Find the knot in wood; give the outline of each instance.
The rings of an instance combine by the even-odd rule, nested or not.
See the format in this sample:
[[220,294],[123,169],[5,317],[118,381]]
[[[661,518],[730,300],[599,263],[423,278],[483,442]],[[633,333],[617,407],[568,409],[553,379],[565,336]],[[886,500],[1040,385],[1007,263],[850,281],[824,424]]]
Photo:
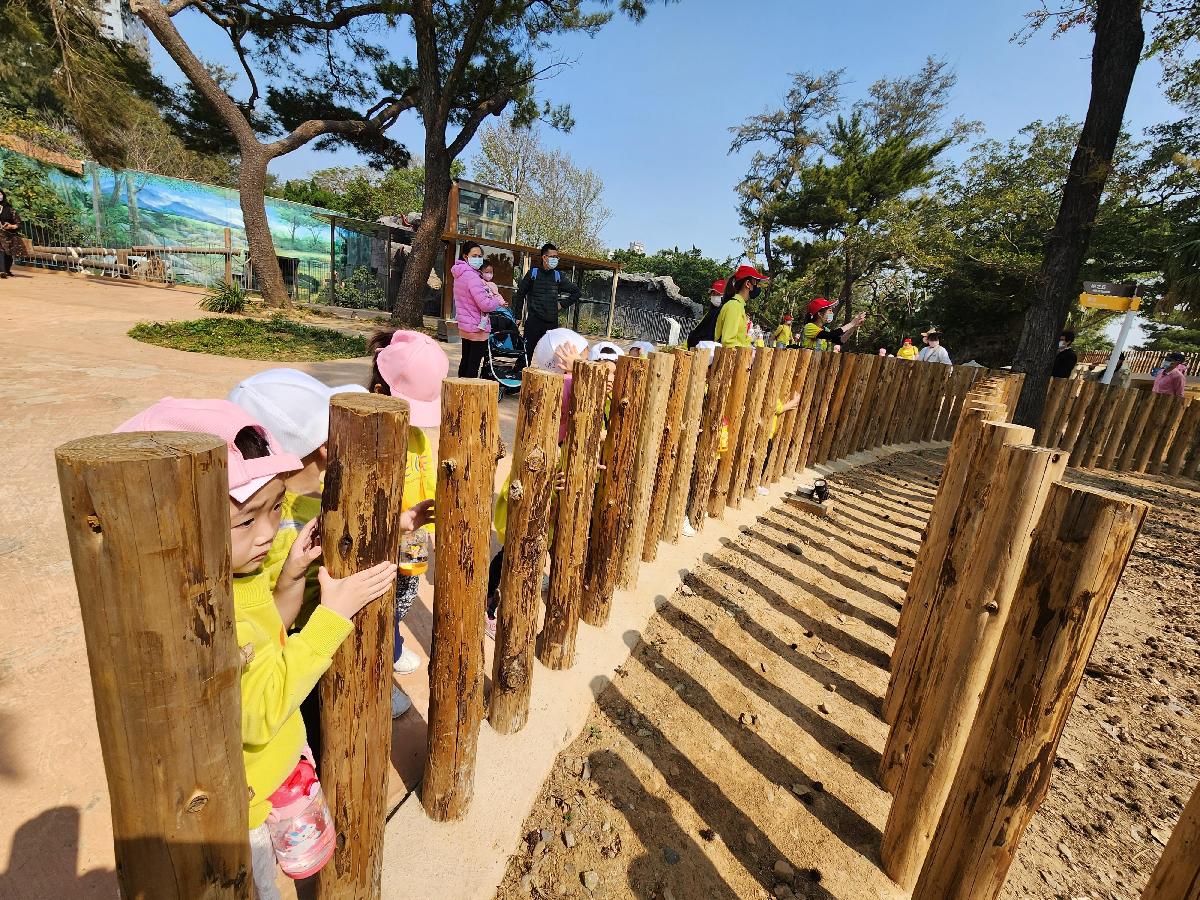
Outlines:
[[497,462],[508,455],[508,448],[506,442],[502,439],[498,439],[496,460]]
[[448,475],[452,476],[456,473],[457,466],[456,462],[451,459],[442,460],[442,465]]
[[999,604],[993,600],[985,604],[984,608],[986,612],[993,615],[999,612]]
[[191,797],[186,806],[186,812],[191,813],[198,813],[206,806],[209,800],[208,795],[202,792],[197,792]]
[[509,498],[511,502],[516,502],[522,499],[523,495],[523,484],[518,480],[511,482],[509,490]]
[[540,448],[536,448],[526,456],[525,463],[525,469],[529,472],[534,473],[542,471],[546,467],[547,459],[545,452]]
[[523,686],[527,678],[527,671],[523,660],[519,658],[506,660],[501,672],[501,680],[506,690],[515,690]]
[[86,524],[93,533],[99,534],[103,532],[103,527],[98,517],[94,515],[88,515],[86,518]]

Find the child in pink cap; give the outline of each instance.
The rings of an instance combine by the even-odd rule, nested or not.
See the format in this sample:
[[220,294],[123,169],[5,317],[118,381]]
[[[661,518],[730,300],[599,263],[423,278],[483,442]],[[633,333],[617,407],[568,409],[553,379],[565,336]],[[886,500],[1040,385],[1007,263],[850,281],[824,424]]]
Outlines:
[[[302,468],[300,457],[283,451],[268,431],[236,404],[222,400],[192,400],[165,398],[116,428],[117,432],[154,431],[185,431],[212,434],[227,442],[232,583],[237,638],[243,660],[241,676],[241,718],[244,761],[249,789],[249,819],[255,881],[261,898],[279,898],[274,880],[275,856],[267,820],[272,808],[271,797],[296,768],[308,743],[299,707],[331,663],[332,655],[354,628],[351,619],[361,608],[390,591],[396,575],[396,564],[388,561],[344,579],[332,579],[324,567],[319,568],[320,602],[301,631],[287,637],[278,607],[298,607],[308,565],[320,555],[315,518],[301,530],[287,557],[274,593],[262,565],[278,531],[284,492],[284,476]],[[407,531],[420,527],[423,518],[409,510],[401,524]]]
[[[405,508],[434,499],[436,491],[436,468],[429,439],[423,429],[440,427],[441,386],[449,371],[449,359],[437,343],[427,335],[412,330],[382,331],[373,336],[367,347],[375,358],[368,388],[371,392],[400,397],[408,402],[410,410],[406,475],[402,501]],[[411,650],[405,648],[398,626],[417,598],[419,577],[400,574],[396,587],[396,619],[394,669],[398,675],[412,674],[420,664],[420,658]],[[393,694],[393,716],[401,715],[412,704],[407,695],[400,691],[399,695]],[[432,537],[434,528],[430,523],[425,529]]]

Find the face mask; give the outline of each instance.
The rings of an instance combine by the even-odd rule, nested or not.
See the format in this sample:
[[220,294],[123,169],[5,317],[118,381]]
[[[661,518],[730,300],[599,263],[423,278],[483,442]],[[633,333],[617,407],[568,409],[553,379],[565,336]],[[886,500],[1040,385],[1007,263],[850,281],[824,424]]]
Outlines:
[[546,260],[546,265],[547,269],[552,270],[556,269],[558,265],[558,257],[551,257]]
[[481,255],[477,257],[469,257],[467,260],[470,266],[477,271],[483,267],[485,260]]
[[761,287],[755,286],[750,289],[749,295],[749,299],[754,299],[758,298],[761,292]]
[[835,317],[833,313],[827,313],[824,317],[824,321],[827,323],[832,323]]
[[710,302],[712,306],[716,307],[721,305],[721,299],[722,299],[720,295],[715,295],[710,298]]
[[1064,340],[1059,340],[1058,345],[1059,350],[1066,348],[1066,344]]
[[482,278],[487,281],[492,281],[494,277],[494,273],[488,272],[484,272],[486,273],[482,273]]

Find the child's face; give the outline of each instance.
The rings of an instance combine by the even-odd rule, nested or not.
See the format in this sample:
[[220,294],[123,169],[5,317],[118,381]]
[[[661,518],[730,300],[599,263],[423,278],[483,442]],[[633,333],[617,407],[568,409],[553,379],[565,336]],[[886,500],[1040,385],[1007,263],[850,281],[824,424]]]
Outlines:
[[615,378],[616,364],[613,360],[601,360],[601,362],[605,367],[607,378],[607,392],[611,395]]
[[272,544],[280,524],[284,487],[283,479],[276,477],[240,505],[230,498],[230,512],[232,569],[235,574],[248,574],[259,568]]

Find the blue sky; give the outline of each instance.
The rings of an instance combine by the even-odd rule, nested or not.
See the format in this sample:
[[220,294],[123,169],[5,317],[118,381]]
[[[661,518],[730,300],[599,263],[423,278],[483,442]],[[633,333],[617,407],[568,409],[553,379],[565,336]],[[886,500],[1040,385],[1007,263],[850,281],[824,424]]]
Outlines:
[[[1033,119],[1085,115],[1089,90],[1091,33],[1079,30],[1056,40],[1042,33],[1023,46],[1009,41],[1035,0],[906,0],[842,0],[838,3],[815,3],[804,0],[683,0],[667,6],[655,5],[640,26],[619,19],[593,39],[573,36],[557,43],[556,52],[576,62],[541,87],[547,99],[570,103],[577,126],[568,135],[547,131],[544,137],[602,176],[612,217],[602,233],[607,246],[616,248],[641,240],[651,252],[664,247],[696,245],[715,258],[741,253],[733,187],[744,174],[749,154],[728,156],[729,127],[766,108],[778,106],[794,71],[846,68],[851,100],[878,78],[914,73],[929,54],[945,57],[959,76],[949,113],[982,121],[987,136],[1006,140]],[[1152,60],[1139,68],[1126,119],[1131,130],[1180,117],[1158,88],[1159,66]],[[272,172],[293,178],[317,168],[356,162],[353,152],[322,153],[304,149],[275,162]],[[413,116],[397,124],[392,134],[418,152],[423,142],[419,121]],[[180,24],[202,56],[220,58],[194,17]],[[175,69],[155,45],[155,61],[166,74]]]

